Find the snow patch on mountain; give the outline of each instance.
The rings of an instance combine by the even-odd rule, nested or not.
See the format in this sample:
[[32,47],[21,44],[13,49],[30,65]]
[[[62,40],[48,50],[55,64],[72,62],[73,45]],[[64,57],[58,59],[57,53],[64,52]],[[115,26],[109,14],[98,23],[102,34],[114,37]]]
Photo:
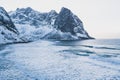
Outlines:
[[49,11],[51,12],[41,13],[29,7],[26,8],[16,9],[16,11],[13,11],[9,12],[9,14],[12,20],[16,26],[19,32],[20,32],[20,36],[21,36],[23,40],[25,37],[25,40],[32,41],[42,39],[49,39],[66,40],[74,40],[89,39],[91,38],[85,30],[84,30],[82,21],[68,9],[63,7],[60,12],[61,13],[58,13],[54,10]]
[[46,25],[47,26],[44,26],[36,28],[36,26],[32,26],[27,24],[22,25],[24,24],[20,25],[22,24],[14,24],[17,26],[17,30],[18,29],[20,34],[19,37],[23,39],[25,42],[30,41],[34,41],[38,40],[43,39],[44,36],[53,31],[53,29]]
[[46,25],[52,23],[52,21],[55,21],[53,19],[56,17],[57,13],[58,12],[56,12],[53,10],[52,10],[48,13],[41,13],[32,9],[33,8],[27,7],[29,8],[23,8],[19,9],[19,8],[15,10],[17,11],[12,11],[8,14],[10,15],[12,19],[15,24],[28,24],[32,26],[39,27],[42,25]]
[[10,43],[14,42],[18,42],[21,41],[18,37],[19,32],[17,30],[10,18],[8,14],[3,7],[0,7],[0,44]]
[[0,44],[11,43],[22,41],[18,38],[18,35],[10,31],[6,28],[4,26],[0,25]]

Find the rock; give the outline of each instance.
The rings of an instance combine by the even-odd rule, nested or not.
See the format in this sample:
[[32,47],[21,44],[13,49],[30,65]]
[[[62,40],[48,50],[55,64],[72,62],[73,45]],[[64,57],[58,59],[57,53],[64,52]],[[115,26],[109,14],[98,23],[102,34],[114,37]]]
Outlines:
[[17,34],[19,33],[15,26],[10,18],[8,14],[3,7],[0,7],[0,25],[4,25],[7,29]]
[[41,39],[45,38],[43,39],[49,39],[66,40],[73,40],[80,39],[78,40],[85,39],[89,39],[91,38],[88,34],[84,29],[82,21],[68,9],[63,7],[59,13],[58,14],[55,10],[51,10],[50,12],[45,13],[41,13],[37,11],[32,9],[32,8],[29,7],[27,8],[16,9],[16,11],[13,11],[9,13],[9,14],[11,18],[15,24],[20,33],[20,36],[21,34],[22,38],[24,38],[29,41],[32,41]]
[[75,15],[71,12],[72,11],[68,9],[63,7],[60,12],[55,21],[55,25],[57,29],[62,31],[63,32],[69,32],[73,35],[78,36],[80,38],[90,38],[90,37],[86,31],[84,30],[82,21]]
[[54,22],[56,18],[58,15],[58,14],[55,10],[51,10],[48,14],[46,18],[46,22],[51,25],[54,25]]
[[21,40],[17,37],[19,33],[15,26],[10,18],[8,14],[3,7],[0,7],[0,44],[9,43],[20,41]]

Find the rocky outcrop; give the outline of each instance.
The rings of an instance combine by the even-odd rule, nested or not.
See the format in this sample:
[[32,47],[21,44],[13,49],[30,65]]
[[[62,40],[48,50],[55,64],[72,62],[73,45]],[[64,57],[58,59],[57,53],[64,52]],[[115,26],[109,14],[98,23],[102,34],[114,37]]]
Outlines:
[[62,31],[63,32],[70,32],[72,35],[77,36],[80,38],[90,38],[90,37],[86,31],[84,30],[82,21],[75,15],[71,12],[72,11],[68,9],[63,7],[60,12],[55,21],[55,25],[57,29]]
[[54,25],[54,20],[55,22],[57,15],[58,17],[58,14],[55,10],[51,10],[46,17],[45,21],[51,25]]
[[3,7],[0,7],[0,25],[4,25],[7,29],[17,34],[18,34],[18,31],[10,18],[8,14]]
[[32,41],[39,39],[49,39],[66,40],[74,40],[78,39],[76,40],[87,39],[91,39],[91,38],[85,30],[83,26],[83,24],[81,20],[75,15],[73,14],[71,10],[68,9],[63,7],[59,13],[58,13],[54,10],[49,11],[51,12],[45,13],[41,13],[32,9],[32,8],[29,7],[27,8],[16,9],[16,11],[13,11],[9,13],[10,16],[12,20],[15,24],[20,33],[20,34],[22,37],[22,38],[26,37],[24,38],[28,40],[34,40]]
[[49,25],[53,23],[54,19],[56,18],[57,12],[53,10],[49,11],[51,12],[45,13],[41,13],[32,9],[33,8],[28,7],[26,8],[20,8],[22,9],[17,8],[16,11],[10,12],[9,14],[15,24],[28,24],[32,26],[38,27],[49,24]]
[[19,32],[18,31],[10,18],[8,14],[3,7],[0,7],[0,44],[8,43],[20,41],[20,39],[18,37]]

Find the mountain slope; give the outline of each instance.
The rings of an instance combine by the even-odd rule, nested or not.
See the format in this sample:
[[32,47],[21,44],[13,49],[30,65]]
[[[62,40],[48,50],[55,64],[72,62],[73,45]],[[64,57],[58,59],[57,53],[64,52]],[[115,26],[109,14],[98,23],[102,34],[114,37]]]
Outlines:
[[55,24],[58,30],[61,30],[63,32],[70,32],[71,34],[80,38],[86,38],[87,39],[88,38],[89,40],[90,37],[86,31],[84,30],[82,21],[68,9],[63,7],[60,12],[55,22]]
[[28,7],[26,8],[20,8],[22,9],[17,8],[16,11],[11,11],[9,14],[12,20],[15,24],[29,24],[31,26],[40,27],[41,25],[45,25],[51,22],[52,22],[52,20],[56,17],[57,13],[58,12],[56,12],[53,10],[52,10],[48,13],[41,13],[37,11],[32,9],[33,8]]
[[60,12],[61,13],[57,13],[55,10],[51,10],[50,12],[45,13],[41,13],[37,11],[32,9],[32,8],[29,7],[27,8],[16,9],[16,11],[11,11],[9,14],[12,20],[16,26],[16,27],[20,33],[21,37],[24,38],[26,39],[24,40],[32,41],[42,39],[50,39],[67,40],[76,40],[80,39],[78,40],[85,39],[91,39],[91,38],[85,30],[84,30],[82,21],[68,9],[63,7]]
[[19,33],[11,20],[8,14],[3,7],[0,7],[0,45],[1,43],[5,43],[16,42],[20,40],[18,37],[17,37]]

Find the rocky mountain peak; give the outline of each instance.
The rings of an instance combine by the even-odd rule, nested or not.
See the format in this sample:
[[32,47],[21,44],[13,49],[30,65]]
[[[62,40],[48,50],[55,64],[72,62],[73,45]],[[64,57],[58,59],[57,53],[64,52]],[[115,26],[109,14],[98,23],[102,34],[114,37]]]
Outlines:
[[52,16],[57,16],[58,14],[55,10],[51,10],[50,13],[49,11],[47,16],[49,16],[54,17]]
[[[53,34],[57,34],[59,36],[59,39],[64,39],[68,40],[73,38],[74,39],[89,39],[90,37],[86,31],[84,30],[82,21],[75,15],[72,12],[72,11],[67,8],[63,7],[62,7],[60,12],[58,13],[54,10],[49,11],[51,12],[42,13],[38,11],[31,9],[33,8],[28,7],[26,8],[17,9],[17,10],[10,13],[11,18],[15,24],[16,26],[16,24],[21,26],[24,25],[28,25],[34,27],[38,29],[39,27],[41,30],[42,31],[48,33],[48,32],[46,31],[51,31],[53,32],[49,32],[49,33],[47,36],[49,35],[49,38],[53,39],[51,38],[53,38],[54,35],[55,40],[57,38],[58,40],[58,37],[55,35]],[[42,30],[44,29],[43,26],[47,26],[46,30]],[[67,37],[68,35],[72,37],[71,38],[69,37],[70,38]],[[67,35],[66,38],[64,38],[65,36],[62,35]],[[45,36],[44,32],[43,35]],[[25,31],[20,31],[23,32]],[[34,30],[33,32],[35,32]],[[36,33],[38,33],[37,31]],[[33,35],[32,33],[31,35]],[[51,35],[52,35],[53,35],[52,37]]]
[[74,35],[74,33],[75,35],[74,28],[77,27],[75,19],[72,12],[68,9],[63,7],[60,12],[55,22],[55,25],[57,25],[57,28],[61,30],[63,32],[69,32]]
[[52,10],[49,12],[48,13],[45,20],[46,20],[47,23],[50,24],[54,25],[54,22],[56,18],[58,15],[58,13],[54,10]]
[[0,7],[0,13],[6,14],[6,12],[4,8],[2,7]]
[[16,11],[28,11],[29,12],[33,10],[31,7],[27,7],[25,8],[17,8]]
[[75,15],[72,13],[72,11],[67,8],[63,7],[57,17],[55,21],[55,25],[57,28],[57,29],[62,31],[63,32],[68,32],[72,34],[73,35],[75,35],[81,38],[90,38],[87,32],[84,30],[82,21]]
[[18,34],[18,32],[15,26],[9,16],[5,9],[2,7],[0,7],[0,25],[4,25],[7,29],[13,32]]
[[64,13],[62,12],[67,13],[72,13],[71,10],[65,7],[62,7],[60,13]]
[[8,14],[3,7],[0,7],[0,44],[2,44],[14,42],[21,41],[18,37],[19,32],[18,31],[10,18]]
[[30,10],[28,11],[34,10],[30,7],[27,7],[26,10]]

